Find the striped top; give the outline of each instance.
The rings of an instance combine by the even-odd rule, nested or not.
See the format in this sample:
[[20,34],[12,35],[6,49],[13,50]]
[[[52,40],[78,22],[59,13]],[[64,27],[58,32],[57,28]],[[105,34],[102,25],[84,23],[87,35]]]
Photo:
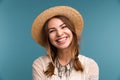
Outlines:
[[59,71],[58,73],[58,68],[56,67],[55,66],[54,75],[50,76],[52,77],[47,77],[44,73],[44,71],[48,70],[47,69],[48,63],[49,65],[50,60],[48,56],[42,56],[38,58],[34,61],[32,66],[33,76],[33,80],[98,80],[99,78],[99,68],[96,62],[92,59],[82,55],[79,55],[78,57],[84,67],[84,72],[77,71],[73,68],[71,72],[69,77],[67,79],[66,76],[63,76],[61,79],[58,75]]

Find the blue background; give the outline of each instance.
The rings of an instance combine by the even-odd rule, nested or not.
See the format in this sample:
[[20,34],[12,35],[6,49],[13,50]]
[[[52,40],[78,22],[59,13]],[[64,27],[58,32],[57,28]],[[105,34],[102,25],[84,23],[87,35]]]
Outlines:
[[85,55],[94,59],[98,63],[100,70],[100,80],[120,80],[120,50],[120,0],[0,0],[0,80],[31,80],[32,78],[32,62],[38,57],[42,55],[45,55],[45,49],[37,44],[32,38],[31,35],[31,26],[33,21],[38,14],[44,10],[50,7],[58,5],[66,5],[71,6],[75,8],[79,11],[80,11],[83,16],[85,24],[84,29],[82,36],[81,47],[81,54]]

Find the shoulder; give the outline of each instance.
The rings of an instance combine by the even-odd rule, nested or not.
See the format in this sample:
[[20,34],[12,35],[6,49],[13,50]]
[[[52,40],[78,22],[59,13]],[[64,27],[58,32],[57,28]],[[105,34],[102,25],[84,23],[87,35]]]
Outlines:
[[36,67],[41,68],[39,67],[46,69],[46,68],[48,65],[48,64],[50,61],[49,57],[47,55],[45,56],[41,56],[34,60],[33,65],[31,66]]
[[98,65],[94,59],[88,57],[83,55],[79,55],[78,57],[80,61],[84,64],[90,64],[98,66]]
[[46,63],[50,62],[50,58],[46,55],[45,56],[41,56],[34,60],[33,64],[43,63],[47,64]]
[[97,63],[94,59],[81,55],[79,55],[79,59],[82,63],[84,67],[85,71],[85,72],[89,77],[90,78],[94,78],[92,77],[97,78],[98,78],[99,72],[99,68]]
[[81,62],[85,68],[86,69],[89,71],[92,70],[92,72],[98,72],[99,70],[98,64],[97,63],[94,59],[87,57],[83,55],[79,55],[78,57]]
[[35,59],[33,63],[35,63],[41,61],[41,60],[46,62],[49,61],[49,58],[46,54],[45,56],[41,56],[36,59]]

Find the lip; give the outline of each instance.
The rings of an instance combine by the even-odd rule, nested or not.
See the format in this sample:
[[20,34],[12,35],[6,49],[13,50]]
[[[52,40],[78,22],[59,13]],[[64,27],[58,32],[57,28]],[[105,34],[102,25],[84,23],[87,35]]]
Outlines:
[[63,37],[56,39],[57,44],[64,44],[66,42],[67,38],[67,36]]

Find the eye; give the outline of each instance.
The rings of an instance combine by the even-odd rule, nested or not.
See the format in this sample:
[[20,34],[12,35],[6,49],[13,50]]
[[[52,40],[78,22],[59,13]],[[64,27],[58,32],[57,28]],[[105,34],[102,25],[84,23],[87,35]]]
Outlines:
[[67,27],[68,26],[65,25],[61,26],[62,29],[67,28]]
[[47,32],[51,33],[55,31],[55,29],[51,29]]

